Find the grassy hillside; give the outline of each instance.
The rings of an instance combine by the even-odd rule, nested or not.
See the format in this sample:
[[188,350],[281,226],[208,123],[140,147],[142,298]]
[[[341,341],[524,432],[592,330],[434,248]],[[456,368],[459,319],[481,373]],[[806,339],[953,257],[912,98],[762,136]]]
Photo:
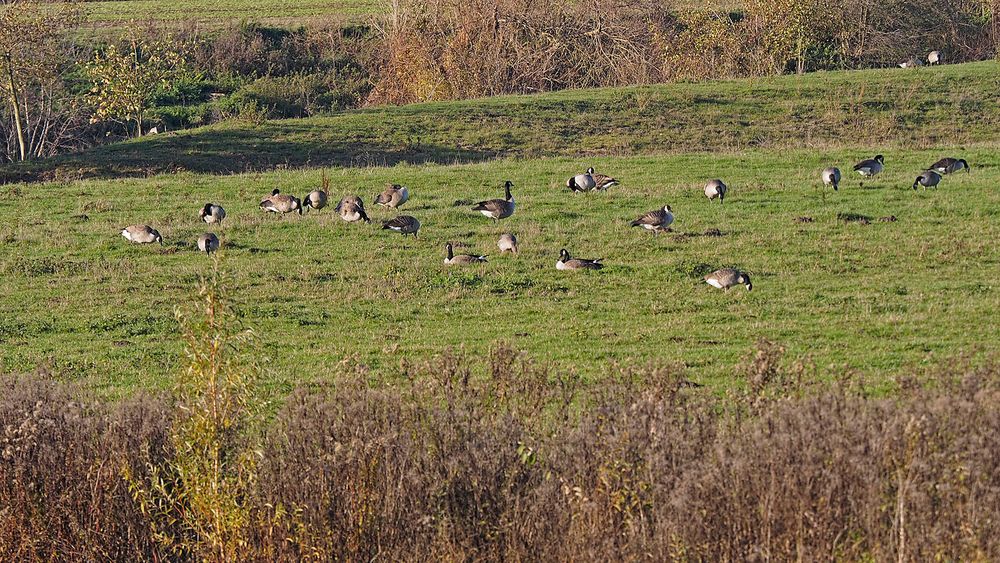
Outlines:
[[[867,149],[758,150],[712,154],[495,161],[455,166],[430,165],[331,169],[333,197],[356,192],[368,199],[386,180],[407,183],[415,194],[404,210],[424,222],[419,240],[407,240],[372,226],[345,224],[329,211],[282,218],[261,214],[256,203],[275,186],[298,195],[320,183],[320,170],[218,176],[184,173],[143,179],[93,180],[4,187],[0,197],[3,291],[0,330],[3,370],[25,370],[41,364],[114,393],[164,384],[179,360],[173,308],[187,298],[212,261],[194,249],[195,238],[205,230],[196,213],[205,201],[219,201],[230,211],[229,223],[218,231],[226,245],[221,267],[231,276],[247,325],[257,328],[270,383],[285,389],[297,382],[327,379],[344,357],[354,357],[379,373],[397,374],[401,359],[427,357],[449,346],[482,355],[497,341],[507,341],[540,359],[597,378],[615,362],[682,362],[693,378],[721,389],[732,384],[733,366],[761,336],[786,344],[793,356],[811,356],[821,377],[853,367],[881,382],[889,374],[969,350],[997,353],[1000,327],[996,281],[1000,170],[994,145],[911,150],[874,146]],[[820,191],[817,171],[830,163],[845,168],[876,151],[886,154],[887,173],[863,190],[851,178],[838,193]],[[974,172],[947,179],[939,190],[913,192],[909,187],[920,168],[949,153],[972,161]],[[497,227],[468,208],[471,201],[498,196],[507,177],[516,183],[517,214]],[[602,194],[569,195],[564,179],[589,165],[622,178],[622,185]],[[743,267],[753,275],[755,291],[718,292],[701,282],[701,275],[723,265]],[[637,214],[667,203],[677,214],[676,233],[657,238],[626,225]],[[453,270],[441,264],[445,241],[462,242],[469,251],[492,254],[489,265]],[[553,267],[562,246],[583,257],[604,257],[609,267],[600,273],[558,273]],[[141,221],[160,228],[166,246],[132,247],[117,234],[123,226]],[[711,205],[700,192],[706,178],[724,177],[733,189],[725,205]],[[523,240],[521,257],[497,256],[496,237],[509,229]],[[371,210],[376,221],[394,213]],[[703,235],[718,228],[722,237]]]
[[360,18],[379,11],[379,3],[375,0],[284,0],[264,2],[250,2],[246,0],[226,0],[222,1],[202,0],[101,0],[83,3],[83,8],[88,21],[102,27],[120,25],[131,20],[140,21],[154,21],[165,24],[195,21],[202,26],[217,27],[232,21],[244,20],[289,25],[305,23],[315,17],[340,17],[348,19]]
[[994,140],[1000,127],[1000,62],[986,62],[930,68],[820,73],[762,79],[611,89],[567,91],[558,93],[361,110],[328,117],[267,122],[260,125],[232,123],[162,135],[101,148],[25,168],[0,168],[0,177],[62,177],[140,175],[179,171],[226,173],[310,165],[363,166],[431,162],[445,164],[482,161],[500,157],[598,156],[677,152],[736,151],[752,148],[814,147],[887,145],[918,148],[945,143],[955,145]]

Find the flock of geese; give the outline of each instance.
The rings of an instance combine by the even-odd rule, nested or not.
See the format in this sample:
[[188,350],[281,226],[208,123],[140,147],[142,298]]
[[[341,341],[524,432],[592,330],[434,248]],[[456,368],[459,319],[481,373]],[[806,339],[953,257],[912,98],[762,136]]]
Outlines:
[[[261,210],[275,214],[302,213],[307,209],[319,210],[327,207],[329,199],[329,182],[324,175],[321,189],[312,191],[302,199],[275,189],[258,204]],[[965,159],[942,158],[919,174],[912,185],[912,189],[937,187],[943,176],[971,168]],[[497,223],[513,215],[516,208],[511,189],[515,185],[509,180],[504,183],[504,197],[478,202],[470,208]],[[587,172],[569,178],[565,184],[573,192],[600,192],[618,184],[615,178],[597,173],[590,167]],[[666,205],[661,208],[644,213],[629,224],[633,227],[639,227],[657,234],[670,231],[675,218],[670,206]],[[704,281],[713,287],[726,290],[740,284],[750,291],[753,287],[748,273],[732,268],[723,268],[704,277]],[[362,199],[354,194],[342,198],[333,210],[345,221],[371,223]],[[373,197],[373,204],[398,211],[411,197],[409,187],[388,183],[385,190]],[[563,247],[555,266],[557,270],[598,270],[604,268],[603,259],[586,259],[574,257]],[[124,228],[120,234],[128,241],[138,244],[164,243],[160,233],[149,225],[140,224]],[[421,224],[414,216],[398,215],[382,222],[382,228],[417,238]],[[862,177],[859,186],[863,187],[865,180],[877,177],[885,168],[884,156],[878,156],[859,162],[852,168]],[[455,254],[453,244],[449,241],[445,247],[444,265],[469,265],[487,262],[487,255]],[[220,225],[228,217],[225,209],[217,203],[206,203],[199,211],[200,220],[209,225]],[[704,194],[711,201],[724,202],[729,189],[721,179],[712,179],[705,185]],[[197,248],[208,254],[219,250],[220,241],[216,233],[206,232],[197,239]],[[819,177],[824,185],[838,191],[842,178],[841,172],[836,166],[823,169]],[[518,254],[518,241],[514,233],[503,233],[496,244],[501,253]]]

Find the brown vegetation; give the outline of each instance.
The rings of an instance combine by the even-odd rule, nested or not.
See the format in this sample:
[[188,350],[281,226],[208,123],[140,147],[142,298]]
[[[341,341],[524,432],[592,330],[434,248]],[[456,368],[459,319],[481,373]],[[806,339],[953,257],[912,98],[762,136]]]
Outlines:
[[[500,344],[483,366],[453,353],[420,365],[404,361],[398,381],[373,383],[364,367],[346,361],[337,368],[333,387],[294,391],[267,430],[252,460],[227,459],[254,473],[235,488],[213,489],[222,500],[174,479],[169,497],[187,507],[200,495],[217,500],[222,514],[240,514],[224,544],[248,557],[287,560],[373,559],[698,559],[721,560],[771,559],[982,560],[1000,556],[1000,482],[1000,367],[961,363],[926,378],[901,380],[893,397],[872,397],[851,383],[807,385],[809,366],[789,364],[780,346],[762,342],[739,370],[747,379],[746,390],[720,401],[687,386],[678,367],[619,369],[599,385],[587,385],[566,374],[554,373]],[[192,525],[212,521],[210,513],[150,509],[136,490],[155,486],[163,468],[194,468],[177,460],[205,453],[179,452],[175,416],[164,400],[142,397],[112,405],[98,401],[74,386],[31,376],[4,379],[0,415],[0,551],[4,559],[136,560],[168,557],[224,560],[232,551],[214,549],[210,529]]]

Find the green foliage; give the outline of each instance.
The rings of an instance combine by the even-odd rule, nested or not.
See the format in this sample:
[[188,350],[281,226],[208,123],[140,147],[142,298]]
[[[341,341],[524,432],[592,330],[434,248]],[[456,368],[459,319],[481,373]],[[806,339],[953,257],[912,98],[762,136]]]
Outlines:
[[184,66],[183,58],[168,39],[158,40],[139,39],[134,32],[129,36],[124,37],[120,43],[113,43],[96,52],[86,68],[93,85],[89,93],[89,100],[96,110],[92,122],[110,121],[124,125],[131,135],[142,137],[145,115],[157,91],[168,88],[180,74]]
[[171,432],[173,455],[162,465],[149,468],[150,478],[145,482],[135,478],[126,468],[125,475],[135,499],[149,519],[155,539],[165,551],[180,557],[196,556],[199,560],[224,562],[239,559],[246,544],[245,534],[249,523],[247,496],[253,485],[257,455],[247,440],[261,407],[255,391],[255,366],[247,364],[245,352],[255,338],[252,331],[242,329],[236,312],[228,300],[216,259],[209,278],[201,283],[198,301],[186,309],[178,309],[177,316],[185,342],[186,365],[176,385],[176,417]]

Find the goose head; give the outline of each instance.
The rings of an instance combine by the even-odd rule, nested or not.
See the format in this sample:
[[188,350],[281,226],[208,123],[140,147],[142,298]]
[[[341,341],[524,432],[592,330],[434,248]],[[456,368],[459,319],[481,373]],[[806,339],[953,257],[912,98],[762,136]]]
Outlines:
[[747,291],[752,291],[752,284],[749,275],[745,274],[742,274],[738,277],[737,281],[742,284],[746,287]]
[[876,155],[873,160],[874,160],[880,164],[883,164],[884,166],[884,156],[882,155]]
[[569,260],[570,260],[570,255],[568,251],[564,248],[560,250],[560,262],[565,262]]

